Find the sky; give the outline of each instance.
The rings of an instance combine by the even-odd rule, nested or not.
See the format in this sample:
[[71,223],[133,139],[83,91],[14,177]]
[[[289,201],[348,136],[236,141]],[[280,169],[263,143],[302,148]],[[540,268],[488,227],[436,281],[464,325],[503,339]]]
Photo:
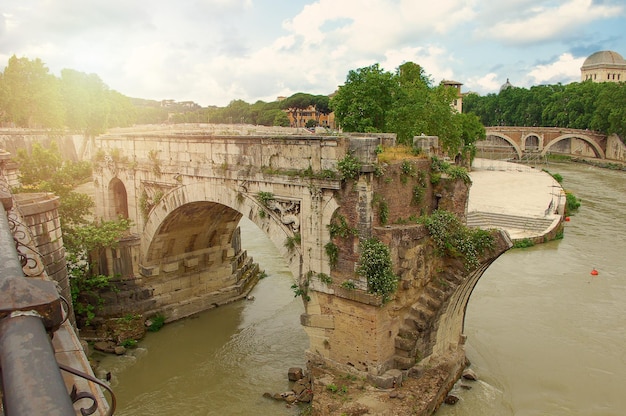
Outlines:
[[444,79],[463,83],[462,92],[497,93],[508,78],[514,86],[529,88],[534,85],[576,82],[580,80],[580,68],[587,57],[596,51],[612,50],[626,57],[626,0],[222,0],[3,0],[0,4],[0,70],[5,68],[10,57],[41,59],[53,75],[60,76],[62,69],[67,68],[98,76],[110,88],[130,97],[159,100],[193,101],[203,106],[224,106],[236,99],[252,103],[261,100],[268,102],[299,92],[330,95],[345,81],[349,71],[378,63],[385,71],[394,72],[404,62],[420,64],[435,85]]

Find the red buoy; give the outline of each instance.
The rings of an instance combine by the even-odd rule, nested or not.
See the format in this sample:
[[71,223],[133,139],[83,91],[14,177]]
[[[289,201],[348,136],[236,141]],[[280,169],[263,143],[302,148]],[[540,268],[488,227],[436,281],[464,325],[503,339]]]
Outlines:
[[593,270],[592,268],[591,275],[595,276],[598,275],[598,271],[594,268]]
[[570,217],[568,216],[566,216],[565,219],[566,222],[569,222],[570,221]]

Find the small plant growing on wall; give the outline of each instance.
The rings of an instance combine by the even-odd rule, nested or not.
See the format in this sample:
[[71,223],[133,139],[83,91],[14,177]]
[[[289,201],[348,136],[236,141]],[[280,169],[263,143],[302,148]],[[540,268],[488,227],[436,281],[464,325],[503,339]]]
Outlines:
[[159,150],[151,149],[148,153],[148,158],[152,164],[152,171],[156,176],[160,176],[162,172],[161,169],[160,162],[158,158],[158,154]]
[[412,198],[412,203],[415,205],[419,205],[422,201],[423,197],[425,193],[425,187],[422,185],[418,184],[413,187]]
[[325,251],[328,257],[329,261],[329,265],[332,269],[333,268],[337,265],[338,260],[339,252],[338,246],[331,241],[325,245]]
[[389,214],[389,210],[388,203],[384,200],[380,194],[374,193],[372,200],[372,207],[374,208],[378,205],[379,222],[380,220],[381,225],[385,225],[388,221]]
[[415,177],[416,175],[416,171],[415,167],[410,161],[406,160],[404,160],[401,165],[401,173],[402,171],[401,182],[404,184],[406,184],[408,180],[408,177]]
[[565,191],[566,199],[566,213],[572,213],[578,210],[581,204],[580,201],[575,195],[568,191]]
[[471,183],[471,179],[467,171],[464,167],[458,166],[450,166],[446,172],[452,179],[461,180],[466,184],[470,184]]
[[379,202],[379,215],[380,223],[383,225],[387,224],[389,217],[389,209],[388,204],[385,200]]
[[244,194],[241,192],[237,192],[236,199],[237,203],[240,205],[244,203],[245,198]]
[[368,285],[368,292],[381,296],[382,302],[385,303],[391,299],[391,295],[397,290],[398,278],[393,272],[390,249],[385,244],[374,238],[370,238],[361,243],[361,250],[357,270],[358,274],[366,278]]
[[355,157],[349,152],[345,157],[338,162],[338,168],[341,173],[344,180],[352,179],[356,179],[361,171],[362,163]]
[[311,300],[310,296],[308,295],[308,291],[310,280],[311,271],[305,276],[303,283],[300,285],[296,283],[292,284],[291,287],[294,293],[294,297],[302,296],[305,301],[307,302]]
[[327,285],[329,285],[333,284],[333,280],[332,277],[324,273],[318,273],[317,276],[318,279],[323,283]]
[[296,246],[300,245],[301,241],[301,237],[300,233],[295,232],[293,236],[290,236],[286,238],[284,244],[287,249],[291,253],[295,250]]
[[345,238],[351,235],[357,235],[359,231],[354,228],[349,226],[345,217],[341,215],[337,215],[328,226],[329,231],[331,239],[337,237]]
[[152,317],[149,321],[151,322],[150,323],[147,329],[151,332],[156,332],[160,330],[165,324],[165,320],[166,320],[165,316],[161,314],[156,314],[156,315]]
[[347,281],[343,281],[340,286],[345,289],[350,290],[354,290],[356,289],[356,285],[354,281],[352,280],[345,280]]
[[263,206],[268,207],[269,202],[273,200],[274,200],[274,196],[272,192],[259,191],[257,195],[257,199],[260,201]]

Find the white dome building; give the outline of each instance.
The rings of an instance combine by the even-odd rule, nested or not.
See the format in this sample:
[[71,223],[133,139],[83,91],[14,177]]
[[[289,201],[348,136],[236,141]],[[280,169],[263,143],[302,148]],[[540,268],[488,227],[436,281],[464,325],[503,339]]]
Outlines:
[[626,62],[622,56],[618,53],[613,51],[600,51],[592,54],[585,60],[581,69],[581,81],[591,80],[594,82],[626,82]]

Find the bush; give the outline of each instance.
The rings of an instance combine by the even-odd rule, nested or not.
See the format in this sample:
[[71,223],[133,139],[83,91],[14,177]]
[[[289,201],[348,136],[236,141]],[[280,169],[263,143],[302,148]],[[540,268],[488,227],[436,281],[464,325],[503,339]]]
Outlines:
[[463,225],[455,215],[445,210],[435,210],[431,216],[425,217],[421,220],[427,228],[435,244],[441,255],[448,255],[454,257],[463,257],[465,264],[468,269],[474,268],[479,265],[479,256],[483,254],[485,250],[493,248],[495,242],[493,237],[488,231],[477,229],[471,229]]
[[366,278],[368,285],[368,292],[376,294],[381,296],[383,304],[390,300],[390,295],[394,293],[397,287],[398,278],[393,272],[390,250],[386,245],[374,238],[362,241],[357,273]]
[[342,174],[342,179],[353,179],[357,178],[361,170],[362,165],[360,161],[350,153],[338,162],[338,169]]
[[151,318],[151,323],[148,327],[148,331],[152,332],[156,332],[158,331],[164,326],[165,322],[165,316],[161,314],[158,314]]
[[566,190],[566,212],[568,213],[572,213],[578,210],[581,204],[579,199],[574,195]]

